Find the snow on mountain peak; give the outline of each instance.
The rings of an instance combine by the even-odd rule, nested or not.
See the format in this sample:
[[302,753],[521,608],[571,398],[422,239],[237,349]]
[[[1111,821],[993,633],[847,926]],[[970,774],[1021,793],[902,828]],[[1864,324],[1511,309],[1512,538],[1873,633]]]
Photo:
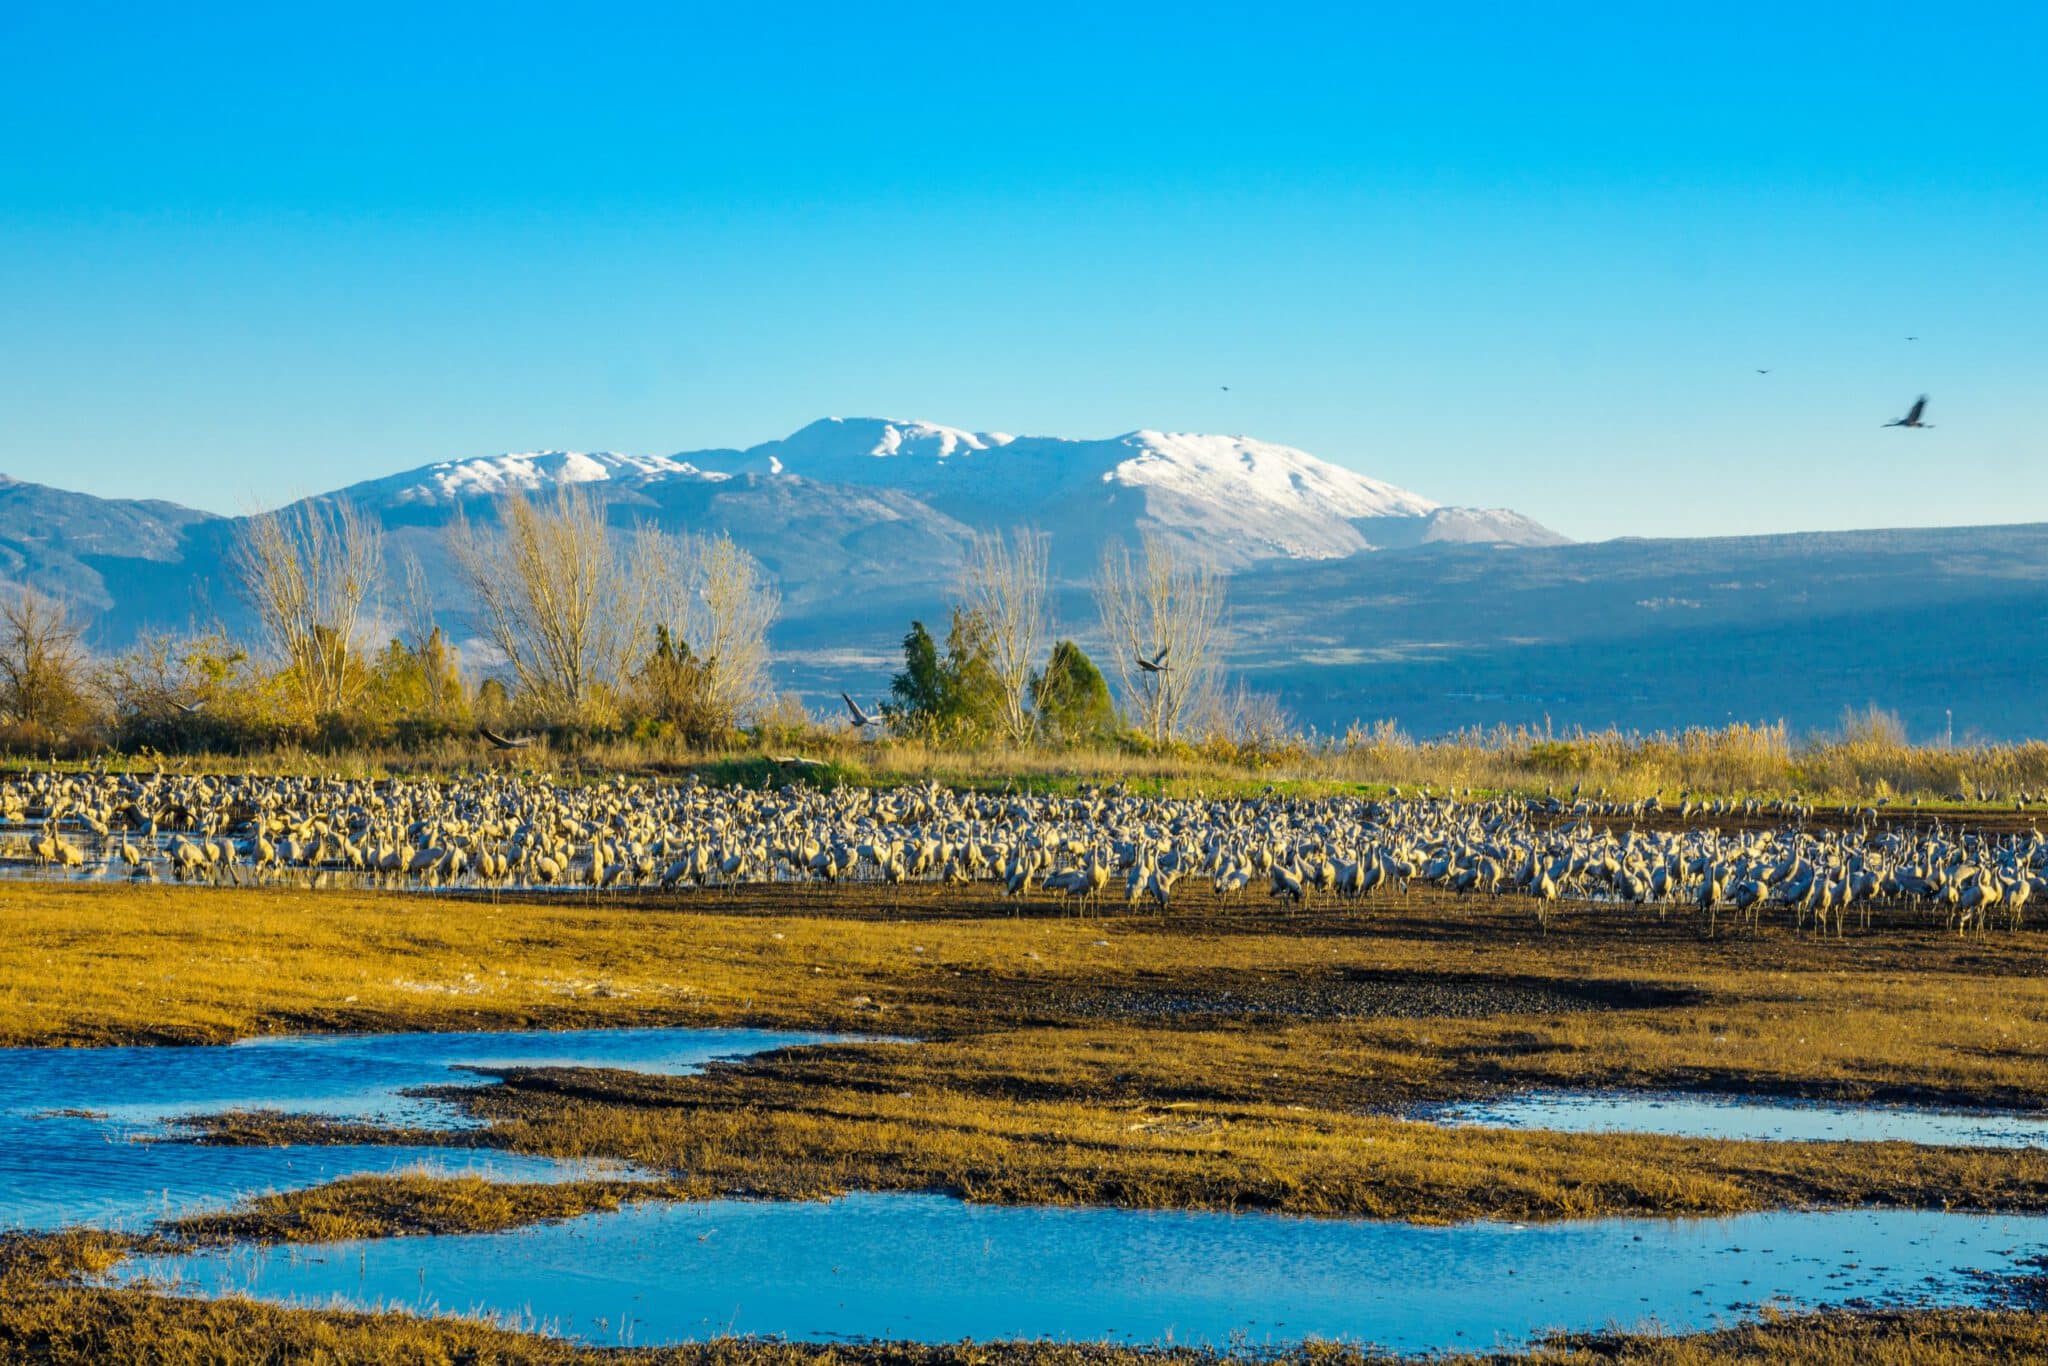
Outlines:
[[787,466],[793,457],[798,463],[819,459],[839,461],[896,457],[948,459],[957,453],[985,451],[1014,439],[1000,433],[978,433],[930,422],[880,418],[832,418],[815,421],[784,439],[754,450],[773,450],[771,458]]
[[1177,537],[1222,564],[1241,564],[1272,557],[1327,558],[1434,540],[1543,543],[1551,533],[1510,513],[1453,508],[1288,446],[1243,436],[1140,430],[1109,438],[1082,440],[973,431],[925,421],[859,417],[821,419],[783,438],[742,450],[720,449],[660,456],[544,451],[444,462],[354,487],[347,495],[383,506],[437,507],[576,484],[608,484],[623,494],[670,481],[720,482],[759,476],[917,500],[943,519],[969,526],[1032,524],[1051,531],[1080,554],[1093,541],[1142,533]]
[[1298,449],[1245,437],[1140,430],[1119,440],[1139,452],[1104,473],[1104,482],[1165,488],[1187,495],[1240,500],[1249,497],[1277,508],[1334,514],[1342,518],[1427,515],[1439,505],[1409,491],[1331,463]]
[[545,451],[514,453],[438,463],[353,487],[348,494],[362,500],[396,505],[419,504],[436,505],[531,492],[558,486],[614,481],[637,485],[669,478],[727,478],[710,473],[685,460],[666,456],[643,456],[604,452]]

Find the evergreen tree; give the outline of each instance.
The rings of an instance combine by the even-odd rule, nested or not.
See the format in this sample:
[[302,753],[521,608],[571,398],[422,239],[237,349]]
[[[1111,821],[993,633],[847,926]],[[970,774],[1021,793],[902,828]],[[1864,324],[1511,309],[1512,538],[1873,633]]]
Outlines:
[[933,728],[950,709],[950,688],[933,639],[922,621],[913,621],[911,629],[903,639],[904,670],[893,677],[891,684],[892,702],[884,709],[891,721],[906,729]]
[[1043,736],[1069,744],[1101,739],[1115,733],[1116,717],[1110,691],[1102,673],[1075,642],[1066,639],[1056,643],[1044,670],[1032,676],[1030,691]]
[[903,640],[904,669],[891,680],[891,700],[883,711],[900,732],[958,743],[972,743],[987,739],[1001,723],[1002,695],[1001,683],[987,659],[986,632],[974,613],[953,609],[943,656],[925,624],[916,620]]

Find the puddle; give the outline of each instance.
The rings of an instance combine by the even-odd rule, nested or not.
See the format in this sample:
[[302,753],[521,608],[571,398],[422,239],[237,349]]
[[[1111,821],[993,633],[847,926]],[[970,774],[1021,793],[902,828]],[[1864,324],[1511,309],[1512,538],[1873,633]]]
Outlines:
[[1435,1123],[1463,1126],[1539,1129],[1579,1133],[1622,1132],[1733,1140],[1794,1141],[1906,1142],[1924,1145],[2014,1148],[2048,1146],[2048,1115],[1689,1094],[1539,1091],[1484,1101],[1432,1107],[1419,1116]]
[[2011,1273],[2048,1238],[2048,1216],[1980,1216],[1908,1211],[1774,1212],[1711,1220],[1614,1219],[1528,1226],[1485,1222],[1447,1227],[1259,1215],[977,1206],[935,1196],[857,1195],[826,1203],[715,1202],[644,1205],[516,1232],[364,1241],[307,1248],[227,1249],[130,1261],[113,1279],[149,1278],[191,1295],[247,1294],[267,1300],[482,1315],[595,1343],[660,1344],[734,1333],[807,1339],[991,1340],[1012,1337],[1262,1347],[1330,1337],[1402,1351],[1512,1347],[1549,1328],[1590,1329],[1655,1320],[1669,1330],[1699,1329],[1751,1314],[1760,1303],[1813,1307],[1859,1302],[1975,1302],[1984,1292],[1979,1273]]
[[456,1129],[467,1125],[454,1105],[402,1095],[406,1089],[439,1084],[485,1083],[468,1068],[507,1066],[589,1066],[679,1074],[711,1061],[828,1040],[832,1036],[746,1030],[606,1029],[602,1030],[279,1037],[211,1047],[130,1047],[63,1049],[0,1049],[0,1228],[49,1229],[70,1225],[134,1229],[161,1218],[230,1206],[250,1194],[307,1187],[353,1174],[390,1172],[415,1167],[527,1182],[632,1173],[621,1164],[570,1162],[465,1148],[361,1146],[274,1148],[212,1147],[164,1140],[167,1121],[182,1116],[258,1107],[425,1128]]

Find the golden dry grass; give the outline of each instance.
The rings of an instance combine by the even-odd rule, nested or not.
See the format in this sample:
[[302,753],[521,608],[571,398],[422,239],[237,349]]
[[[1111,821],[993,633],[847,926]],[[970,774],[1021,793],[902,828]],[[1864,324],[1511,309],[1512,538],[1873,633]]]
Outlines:
[[[1250,737],[1225,730],[1158,748],[1133,741],[1074,746],[940,745],[911,736],[863,738],[834,717],[711,751],[692,749],[678,739],[583,739],[519,752],[515,761],[567,781],[633,774],[700,773],[712,780],[761,785],[796,780],[892,785],[928,782],[987,789],[1070,790],[1079,783],[1122,782],[1141,792],[1251,795],[1271,784],[1300,793],[1383,790],[1390,785],[1533,793],[1579,785],[1625,799],[1686,791],[1709,797],[1782,797],[1853,804],[1897,797],[1944,807],[1975,807],[1980,791],[1998,794],[1989,807],[2007,811],[2016,793],[2048,794],[2048,742],[1910,744],[1893,716],[1872,710],[1844,716],[1837,732],[1794,737],[1783,724],[1736,724],[1654,733],[1498,727],[1417,741],[1389,722],[1353,726],[1342,736],[1279,733]],[[184,772],[330,774],[358,777],[459,772],[508,760],[467,731],[418,746],[371,744],[335,749],[250,746],[228,753],[97,755],[91,762],[148,771],[163,766]],[[45,745],[0,758],[0,769],[45,768]],[[824,767],[788,768],[774,759],[800,755]]]
[[[0,1044],[218,1040],[280,1030],[453,1029],[606,1024],[759,1024],[943,1037],[1022,1029],[1125,1033],[1117,1063],[1155,1089],[1216,1069],[1215,1051],[1244,1053],[1243,1072],[1269,1097],[1288,1082],[1354,1103],[1462,1093],[1479,1084],[1672,1084],[1830,1095],[2005,1100],[2040,1096],[2048,1009],[2048,945],[2035,931],[1965,938],[1912,928],[1818,942],[1782,931],[1703,942],[1689,924],[1613,907],[1562,913],[1544,935],[1515,904],[1424,895],[1304,916],[1271,916],[1255,901],[1222,908],[1191,895],[1186,914],[1086,916],[1005,901],[986,888],[766,887],[659,898],[455,898],[373,892],[24,883],[0,889]],[[1669,991],[1678,1005],[1521,1013],[1492,999],[1497,986],[1544,992]],[[1263,984],[1279,993],[1256,1029],[1230,1017],[1145,1012],[1147,995],[1164,992],[1198,1003]],[[1376,1016],[1369,995],[1348,1020],[1316,1015],[1322,997],[1365,981],[1416,984],[1422,1018]]]
[[[1575,1217],[1620,1210],[1691,1214],[1787,1204],[1900,1203],[2036,1209],[2048,1204],[2048,1171],[2036,1155],[1446,1130],[1393,1118],[1415,1103],[1530,1085],[1683,1086],[1819,1095],[2034,1103],[2045,1077],[2036,1047],[2048,1009],[2042,945],[2033,933],[1968,939],[1892,927],[1879,937],[1817,942],[1778,932],[1717,942],[1620,908],[1580,911],[1545,936],[1506,906],[1419,896],[1339,913],[1274,918],[1201,907],[1175,919],[1022,915],[985,891],[759,888],[736,895],[611,901],[446,899],[374,893],[32,885],[0,910],[0,1037],[12,1042],[218,1037],[287,1028],[465,1028],[604,1023],[766,1024],[919,1035],[929,1042],[803,1050],[682,1080],[596,1073],[526,1075],[470,1101],[496,1124],[493,1141],[536,1152],[638,1159],[718,1189],[802,1196],[850,1188],[941,1188],[982,1199],[1284,1209],[1404,1217]],[[244,1141],[267,1137],[261,1117],[236,1121]]]

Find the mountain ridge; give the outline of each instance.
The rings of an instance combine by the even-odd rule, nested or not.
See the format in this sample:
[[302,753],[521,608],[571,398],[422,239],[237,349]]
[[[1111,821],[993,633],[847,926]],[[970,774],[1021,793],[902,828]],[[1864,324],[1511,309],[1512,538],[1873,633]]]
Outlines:
[[[1492,723],[1655,726],[1787,718],[1798,728],[1826,727],[1846,706],[1895,705],[1917,733],[1950,715],[1999,735],[2037,731],[2031,679],[2048,673],[2048,524],[1570,543],[1514,512],[1462,509],[1255,438],[1137,431],[1103,439],[1035,438],[878,419],[826,419],[756,447],[651,455],[530,451],[431,463],[316,496],[355,499],[384,525],[391,554],[414,553],[427,565],[443,618],[460,633],[464,607],[441,529],[460,506],[488,519],[493,499],[571,483],[597,497],[611,522],[727,532],[762,561],[781,589],[785,611],[775,630],[776,683],[823,705],[843,687],[865,692],[887,673],[908,620],[938,616],[954,595],[961,552],[977,531],[1031,523],[1050,533],[1063,629],[1096,650],[1087,584],[1104,546],[1155,534],[1231,573],[1232,668],[1315,726],[1392,715],[1421,735]],[[0,579],[63,594],[91,618],[94,645],[118,650],[145,628],[246,627],[230,554],[242,521],[155,500],[110,500],[0,476]],[[1978,634],[1981,669],[1952,666],[1954,631]]]
[[568,484],[589,486],[608,498],[674,481],[712,484],[752,475],[905,492],[961,523],[990,525],[985,510],[999,505],[1008,521],[1033,523],[1057,535],[1061,526],[1080,526],[1093,536],[1150,532],[1186,542],[1226,568],[1270,558],[1336,558],[1359,551],[1445,540],[1515,544],[1557,544],[1566,538],[1508,509],[1452,507],[1299,450],[1249,437],[1139,430],[1107,438],[1024,437],[887,418],[824,418],[782,438],[739,450],[721,448],[654,455],[550,450],[435,462],[349,486],[330,495],[379,506],[448,506]]

